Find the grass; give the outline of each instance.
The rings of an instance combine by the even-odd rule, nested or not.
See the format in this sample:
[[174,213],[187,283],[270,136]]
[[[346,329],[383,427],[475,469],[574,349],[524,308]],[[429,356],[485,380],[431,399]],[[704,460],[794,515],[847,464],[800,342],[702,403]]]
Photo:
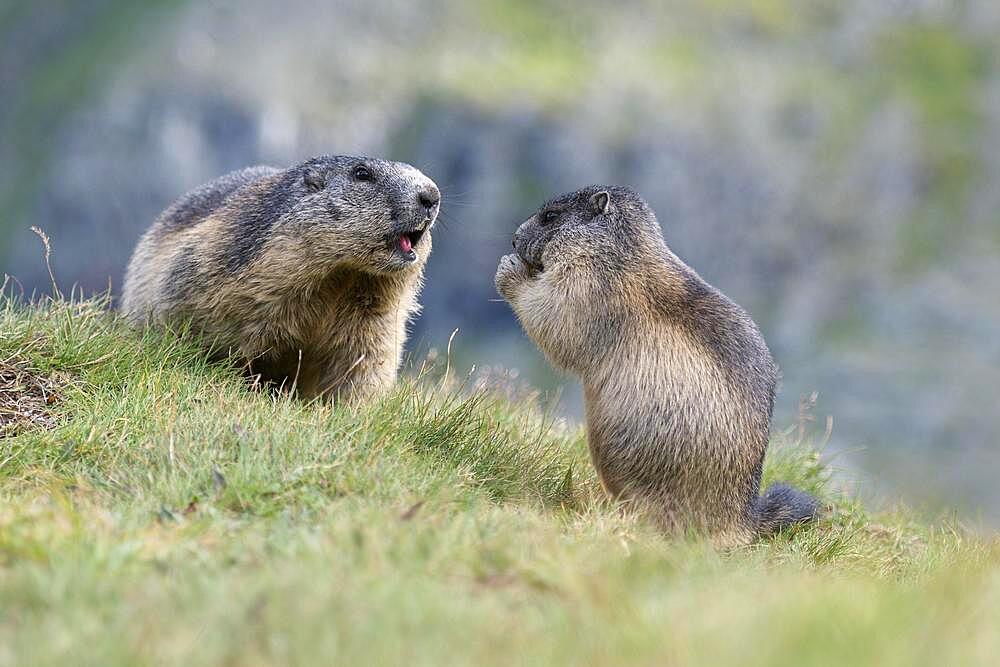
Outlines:
[[719,553],[697,538],[669,540],[605,502],[587,459],[584,432],[538,410],[536,398],[504,387],[468,388],[427,367],[381,400],[360,408],[309,405],[251,389],[232,366],[208,363],[192,346],[171,334],[130,332],[97,302],[55,301],[32,305],[0,301],[0,385],[6,428],[0,447],[0,665],[65,664],[712,664],[990,664],[1000,650],[1000,541],[973,536],[955,525],[919,523],[903,510],[875,514],[828,484],[829,468],[797,432],[778,434],[765,473],[818,492],[829,506],[824,520],[743,549]]

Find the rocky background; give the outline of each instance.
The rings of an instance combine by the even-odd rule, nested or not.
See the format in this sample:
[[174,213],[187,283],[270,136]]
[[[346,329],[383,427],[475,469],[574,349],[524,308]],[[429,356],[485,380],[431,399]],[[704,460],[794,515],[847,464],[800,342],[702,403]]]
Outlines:
[[612,4],[573,0],[316,2],[43,2],[0,3],[0,270],[17,278],[27,293],[49,290],[40,242],[27,228],[40,225],[52,238],[54,271],[63,289],[117,292],[132,245],[158,212],[186,189],[252,162],[285,165],[322,152],[371,154],[412,162],[441,184],[446,201],[413,344],[419,354],[444,349],[454,328],[453,361],[479,378],[506,372],[550,392],[565,415],[579,415],[579,394],[567,380],[553,375],[492,289],[492,274],[515,226],[547,196],[594,182],[628,184],[644,194],[657,211],[669,244],[710,281],[746,307],[759,322],[785,374],[775,425],[794,423],[800,398],[818,391],[817,418],[835,417],[830,455],[866,488],[928,508],[953,507],[974,521],[1000,525],[1000,131],[1000,4],[992,0],[635,0]]

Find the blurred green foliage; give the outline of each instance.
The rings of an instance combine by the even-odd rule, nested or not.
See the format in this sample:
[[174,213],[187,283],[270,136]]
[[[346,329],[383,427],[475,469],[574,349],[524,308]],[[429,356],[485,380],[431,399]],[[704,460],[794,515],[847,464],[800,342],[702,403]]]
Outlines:
[[14,90],[5,96],[8,109],[0,115],[0,139],[8,143],[17,165],[0,184],[0,230],[20,221],[29,209],[45,179],[50,153],[59,147],[54,140],[68,114],[77,109],[90,97],[103,91],[113,75],[132,59],[141,39],[185,4],[185,0],[149,0],[141,2],[110,0],[94,3],[81,3],[70,0],[56,0],[44,3],[14,2],[0,12],[0,38],[8,47],[14,32],[28,29],[51,16],[52,30],[40,30],[42,39],[31,47],[33,52],[14,83]]
[[977,137],[981,134],[983,118],[981,93],[987,82],[990,54],[986,48],[944,27],[918,24],[898,28],[887,33],[881,43],[879,58],[885,69],[873,73],[870,85],[880,88],[877,99],[893,93],[905,96],[918,111],[923,150],[929,169],[927,176],[927,195],[919,216],[909,228],[910,233],[902,242],[901,256],[904,268],[913,268],[940,255],[962,231],[970,187],[980,171]]

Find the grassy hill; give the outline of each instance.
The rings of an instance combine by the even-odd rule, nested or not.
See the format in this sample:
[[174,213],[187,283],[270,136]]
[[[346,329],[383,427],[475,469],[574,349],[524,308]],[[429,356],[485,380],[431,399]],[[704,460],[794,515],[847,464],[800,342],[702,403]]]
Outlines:
[[424,363],[387,398],[362,408],[309,405],[252,389],[231,366],[207,363],[191,346],[172,335],[130,332],[97,302],[57,301],[34,305],[0,302],[0,665],[57,664],[672,664],[989,664],[1000,652],[1000,541],[983,539],[947,523],[926,526],[901,510],[875,514],[830,486],[827,466],[796,429],[776,436],[765,474],[816,491],[829,508],[823,521],[747,548],[720,553],[695,538],[670,541],[605,503],[587,458],[584,432],[538,409],[535,396],[502,383],[475,387],[445,363]]

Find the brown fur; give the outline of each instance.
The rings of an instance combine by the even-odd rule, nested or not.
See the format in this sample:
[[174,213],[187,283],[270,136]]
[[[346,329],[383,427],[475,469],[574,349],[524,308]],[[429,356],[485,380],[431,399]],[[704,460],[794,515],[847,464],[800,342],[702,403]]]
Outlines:
[[665,528],[707,530],[719,544],[738,544],[813,516],[816,502],[805,494],[779,484],[758,497],[762,464],[768,440],[777,370],[764,341],[750,317],[674,255],[664,243],[656,217],[639,195],[624,188],[594,186],[551,200],[519,228],[514,237],[515,253],[502,257],[496,276],[498,291],[508,300],[526,331],[554,364],[581,377],[584,390],[590,452],[600,478],[610,495],[648,509]]
[[[364,398],[393,385],[407,335],[407,321],[417,312],[424,265],[432,247],[430,231],[439,208],[439,193],[433,182],[410,165],[368,158],[332,156],[313,159],[285,170],[257,167],[230,174],[186,195],[164,212],[140,240],[127,270],[121,311],[135,324],[189,322],[219,354],[236,352],[251,362],[252,370],[271,382],[296,386],[300,395]],[[413,249],[417,257],[404,256],[398,239],[425,227]],[[359,179],[359,168],[367,169],[370,179]]]

